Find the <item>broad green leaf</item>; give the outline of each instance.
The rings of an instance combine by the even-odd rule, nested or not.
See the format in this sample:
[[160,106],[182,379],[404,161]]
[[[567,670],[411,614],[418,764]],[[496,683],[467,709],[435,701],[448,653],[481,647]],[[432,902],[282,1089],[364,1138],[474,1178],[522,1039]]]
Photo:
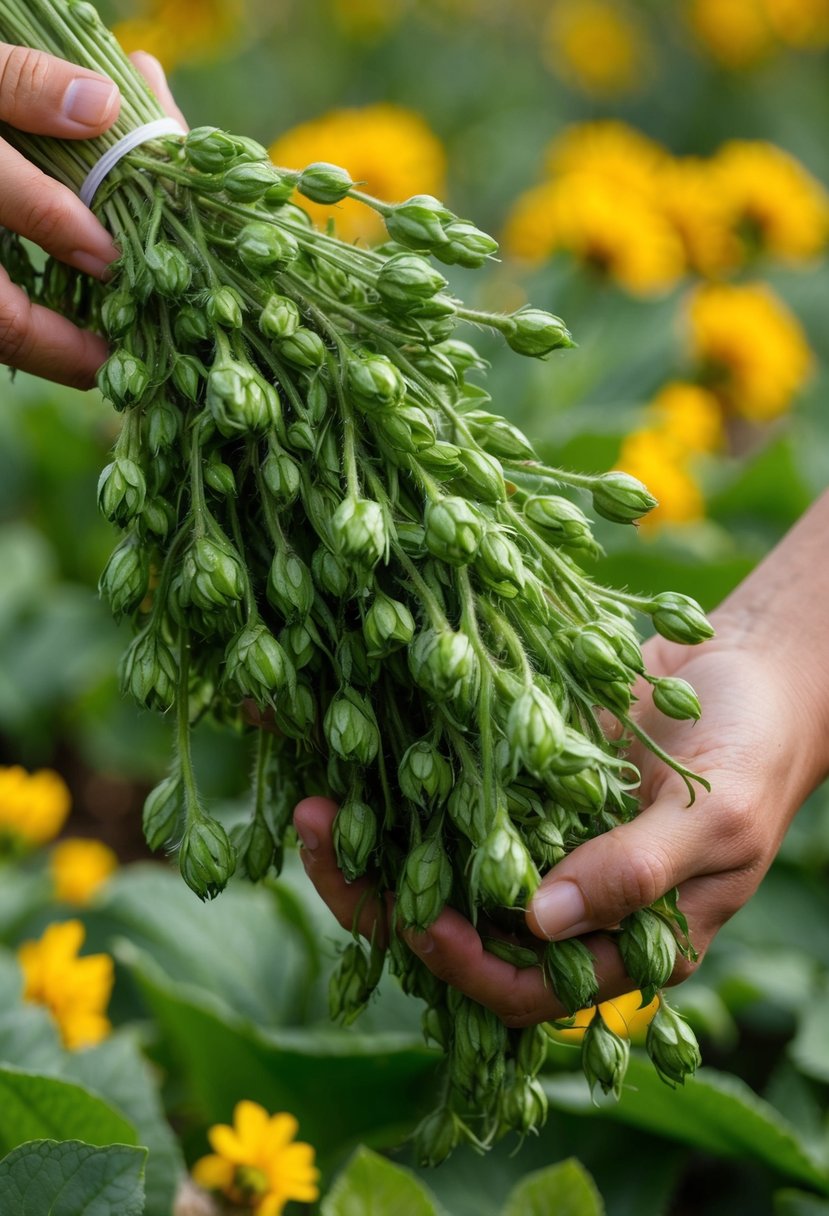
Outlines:
[[29,1140],[82,1140],[91,1145],[123,1144],[135,1145],[137,1141],[135,1130],[125,1118],[100,1098],[91,1094],[79,1085],[59,1079],[4,1066],[0,1071],[0,1152],[4,1153]]
[[797,1133],[780,1114],[737,1077],[704,1069],[682,1087],[674,1091],[660,1082],[648,1061],[635,1056],[631,1061],[623,1096],[617,1104],[602,1104],[599,1112],[592,1104],[586,1082],[581,1075],[571,1074],[550,1078],[544,1084],[550,1101],[557,1108],[587,1115],[600,1113],[602,1118],[626,1123],[655,1132],[720,1156],[748,1158],[761,1161],[773,1170],[813,1186],[829,1195],[829,1173],[812,1154]]
[[439,1216],[436,1201],[423,1184],[409,1171],[394,1164],[365,1147],[360,1147],[354,1154],[321,1203],[321,1216]]
[[774,1212],[775,1216],[829,1216],[829,1202],[812,1195],[792,1189],[787,1189],[774,1192]]
[[145,1150],[121,1145],[98,1147],[76,1141],[59,1142],[40,1140],[21,1145],[0,1162],[0,1191],[3,1212],[15,1216],[141,1216],[144,1211],[143,1169],[146,1156]]
[[0,1013],[0,1063],[14,1065],[24,1063],[28,1071],[40,1074],[59,1074],[62,1070],[63,1060],[66,1054],[60,1043],[56,1026],[50,1014],[43,1007],[32,1004],[26,1004]]
[[[0,868],[0,937],[5,943],[17,942],[22,931],[34,914],[51,903],[53,896],[52,882],[42,870],[35,870],[27,866],[6,864]],[[2,991],[0,993],[0,1006],[3,1002]],[[0,989],[4,984],[0,978]]]
[[571,1159],[531,1174],[515,1187],[508,1200],[502,1216],[572,1216],[604,1216],[605,1210],[601,1197],[591,1177],[577,1160]]
[[797,1032],[794,1039],[789,1045],[789,1054],[799,1069],[809,1076],[823,1082],[829,1082],[829,976],[824,976],[818,988],[803,1005]]

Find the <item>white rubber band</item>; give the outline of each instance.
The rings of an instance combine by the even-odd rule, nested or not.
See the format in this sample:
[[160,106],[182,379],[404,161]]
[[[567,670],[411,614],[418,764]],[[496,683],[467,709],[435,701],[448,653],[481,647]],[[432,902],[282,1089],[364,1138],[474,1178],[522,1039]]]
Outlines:
[[130,132],[109,149],[89,173],[80,191],[80,199],[87,207],[91,206],[97,192],[104,180],[126,155],[145,143],[166,136],[187,134],[186,130],[177,120],[170,118],[163,118],[144,125]]

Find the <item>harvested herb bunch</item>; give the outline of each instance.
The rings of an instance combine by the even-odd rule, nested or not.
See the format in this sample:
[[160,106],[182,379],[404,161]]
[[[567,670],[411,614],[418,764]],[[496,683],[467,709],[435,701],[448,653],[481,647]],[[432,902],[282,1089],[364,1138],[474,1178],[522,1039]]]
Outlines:
[[[628,526],[656,504],[643,485],[625,474],[578,475],[542,465],[524,434],[489,409],[490,398],[467,377],[486,368],[475,348],[454,336],[462,322],[498,331],[516,354],[539,358],[573,344],[561,320],[531,307],[506,316],[473,311],[449,294],[439,264],[481,267],[496,253],[496,241],[428,195],[391,205],[365,195],[338,166],[316,163],[299,172],[274,168],[259,143],[204,126],[183,137],[160,139],[130,153],[104,181],[93,207],[123,250],[110,285],[95,284],[54,261],[37,274],[16,237],[0,241],[3,263],[34,298],[107,335],[113,350],[99,377],[102,392],[123,415],[123,430],[99,486],[100,509],[124,534],[100,581],[115,616],[133,620],[136,632],[122,664],[123,688],[144,706],[176,715],[176,763],[145,805],[145,829],[152,848],[177,849],[182,875],[201,898],[216,896],[236,870],[254,881],[279,869],[292,806],[301,790],[327,791],[341,802],[334,842],[347,879],[374,874],[381,889],[396,891],[395,917],[404,927],[426,930],[446,904],[511,930],[544,873],[579,843],[635,815],[638,774],[622,751],[633,735],[684,776],[693,798],[693,775],[659,749],[630,717],[633,683],[650,678],[658,708],[675,719],[699,717],[697,697],[684,681],[647,676],[633,619],[638,609],[670,640],[694,644],[712,635],[698,604],[676,593],[646,598],[602,588],[584,575],[577,558],[598,552],[588,519],[574,499],[588,497],[599,516]],[[440,983],[392,932],[387,961],[407,991],[425,1000],[424,1031],[448,1056],[441,1103],[416,1133],[420,1158],[436,1163],[463,1139],[485,1146],[510,1128],[524,1134],[542,1123],[547,1104],[536,1078],[546,1056],[544,1030],[509,1031],[487,1010]],[[70,144],[12,131],[3,133],[34,162],[77,191],[107,148],[131,130],[162,117],[157,104],[87,0],[0,0],[0,38],[56,54],[114,78],[125,99],[118,125],[100,140]],[[205,714],[238,725],[246,698],[272,714],[279,734],[259,732],[250,822],[230,839],[199,797],[191,755],[191,725]],[[618,936],[628,971],[648,1002],[671,975],[678,950],[691,951],[672,896],[628,918]],[[297,193],[320,204],[356,198],[384,218],[390,242],[377,250],[358,249],[316,229],[292,199]],[[569,1012],[594,1004],[597,988],[592,956],[574,939],[533,955]],[[384,967],[383,949],[354,940],[332,982],[332,1012],[348,1023],[365,1007]],[[663,1001],[646,1043],[659,1072],[671,1084],[681,1083],[699,1060],[692,1034]],[[590,1083],[619,1094],[629,1049],[596,1014],[584,1038],[583,1061]],[[596,716],[600,706],[620,720],[624,736],[608,741]]]

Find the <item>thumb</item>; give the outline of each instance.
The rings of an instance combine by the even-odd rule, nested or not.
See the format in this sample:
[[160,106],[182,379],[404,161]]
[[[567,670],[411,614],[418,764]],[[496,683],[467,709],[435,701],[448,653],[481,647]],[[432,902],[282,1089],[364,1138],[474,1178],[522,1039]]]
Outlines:
[[543,939],[560,940],[611,927],[636,910],[650,904],[683,881],[710,868],[709,812],[704,809],[705,798],[688,807],[681,791],[666,789],[661,797],[633,820],[579,846],[544,877],[527,910],[527,923],[532,932]]

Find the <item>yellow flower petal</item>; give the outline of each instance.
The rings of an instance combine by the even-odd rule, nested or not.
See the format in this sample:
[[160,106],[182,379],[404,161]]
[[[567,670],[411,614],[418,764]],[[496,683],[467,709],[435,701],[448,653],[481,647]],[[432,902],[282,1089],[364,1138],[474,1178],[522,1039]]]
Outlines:
[[192,1177],[198,1185],[208,1190],[224,1190],[232,1185],[234,1174],[234,1165],[220,1156],[214,1155],[208,1155],[196,1162],[192,1169]]
[[233,1128],[227,1125],[216,1125],[209,1130],[208,1139],[216,1154],[238,1165],[251,1163],[251,1156],[248,1146],[242,1142]]

